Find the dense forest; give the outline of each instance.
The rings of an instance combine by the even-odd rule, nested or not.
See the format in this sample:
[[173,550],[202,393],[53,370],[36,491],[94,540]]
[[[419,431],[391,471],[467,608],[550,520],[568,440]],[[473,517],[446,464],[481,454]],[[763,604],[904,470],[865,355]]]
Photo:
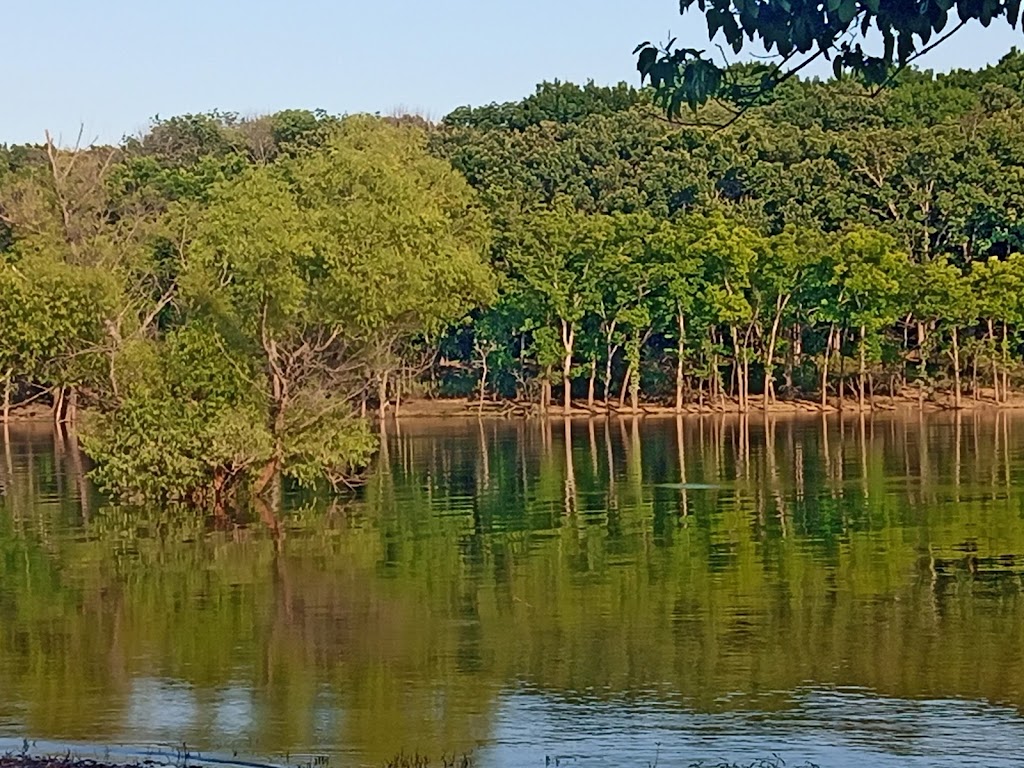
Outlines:
[[940,75],[906,70],[881,92],[845,77],[827,82],[790,79],[723,130],[719,105],[669,121],[649,89],[546,83],[520,102],[457,109],[436,125],[411,115],[338,117],[298,110],[251,118],[219,113],[155,120],[146,134],[107,147],[55,143],[0,148],[0,371],[4,420],[27,403],[46,403],[56,423],[76,424],[103,488],[129,497],[214,498],[243,487],[266,492],[282,475],[304,485],[348,483],[376,450],[368,418],[411,396],[514,400],[536,411],[640,409],[649,402],[676,408],[756,409],[799,397],[866,408],[894,396],[960,408],[968,399],[996,404],[1009,400],[1021,368],[1024,294],[1024,56],[1014,51],[995,67]]

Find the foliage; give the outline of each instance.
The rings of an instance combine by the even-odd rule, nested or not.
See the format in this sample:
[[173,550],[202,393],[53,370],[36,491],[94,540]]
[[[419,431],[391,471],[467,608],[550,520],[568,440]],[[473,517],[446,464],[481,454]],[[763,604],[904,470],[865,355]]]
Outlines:
[[675,47],[675,39],[660,46],[644,41],[636,49],[638,71],[654,88],[656,101],[671,118],[679,118],[683,104],[694,110],[715,98],[746,108],[763,102],[773,91],[821,56],[832,61],[836,78],[849,71],[872,85],[887,84],[907,65],[969,23],[978,22],[987,28],[994,20],[1004,20],[1016,29],[1021,13],[1020,0],[940,0],[922,3],[915,0],[827,0],[821,3],[798,0],[680,0],[681,14],[696,8],[705,16],[710,40],[720,36],[735,54],[751,43],[769,53],[769,63],[722,68],[707,57],[704,50]]
[[[460,108],[436,125],[414,116],[338,118],[299,110],[246,119],[224,112],[156,120],[147,133],[114,147],[11,147],[0,152],[0,373],[10,404],[45,397],[58,421],[74,421],[73,401],[91,413],[86,433],[104,485],[117,493],[186,497],[273,490],[280,476],[308,486],[351,482],[371,458],[376,444],[365,416],[373,407],[381,417],[411,393],[474,392],[482,408],[493,393],[565,408],[641,408],[641,400],[749,408],[786,396],[900,395],[906,388],[956,408],[964,394],[1003,403],[1022,364],[1024,252],[1024,55],[1013,52],[995,67],[941,75],[906,69],[879,95],[847,77],[824,83],[790,78],[759,98],[743,120],[719,131],[667,122],[652,105],[659,92],[548,82],[520,102]],[[721,82],[757,83],[755,66],[729,68]]]
[[261,393],[252,385],[253,367],[243,356],[228,349],[219,333],[210,325],[196,323],[172,331],[159,343],[150,339],[129,344],[118,358],[125,384],[117,409],[96,413],[85,423],[84,447],[99,463],[94,477],[103,490],[132,498],[190,499],[206,490],[218,471],[226,484],[269,457],[272,439],[261,418]]

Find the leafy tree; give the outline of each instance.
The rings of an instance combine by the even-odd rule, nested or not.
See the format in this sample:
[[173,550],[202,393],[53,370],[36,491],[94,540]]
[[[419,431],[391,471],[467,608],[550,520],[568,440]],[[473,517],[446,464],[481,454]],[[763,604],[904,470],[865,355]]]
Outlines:
[[111,316],[116,288],[107,274],[95,269],[70,265],[35,254],[0,262],[0,380],[3,388],[3,423],[9,421],[13,390],[18,377],[28,384],[46,387],[62,387],[87,381],[90,365],[98,362],[89,355],[100,344],[105,333],[103,321]]
[[984,325],[993,383],[994,399],[998,403],[1009,398],[1008,372],[1010,349],[1010,326],[1022,322],[1024,309],[1021,298],[1024,293],[1024,254],[1011,254],[1009,258],[1002,260],[994,257],[972,264],[970,278],[977,303],[978,314]]
[[912,299],[912,310],[915,316],[932,327],[944,326],[950,335],[950,346],[949,353],[953,364],[954,384],[954,404],[956,408],[962,407],[961,354],[960,332],[962,328],[977,322],[978,304],[971,284],[956,266],[941,259],[919,266],[910,272],[915,290]]
[[[829,0],[821,4],[786,0],[680,0],[681,14],[697,7],[705,17],[711,40],[720,35],[736,54],[749,43],[756,43],[775,58],[769,64],[728,68],[719,67],[700,50],[675,47],[674,39],[659,47],[647,41],[636,47],[640,75],[654,86],[657,101],[674,119],[687,104],[693,111],[710,100],[719,99],[747,108],[760,102],[765,96],[819,58],[831,59],[836,78],[848,70],[872,84],[887,84],[899,70],[973,21],[987,27],[994,20],[1004,20],[1015,28],[1021,15],[1018,0],[946,0],[925,5],[909,0]],[[867,43],[876,36],[881,40],[880,50]]]
[[[402,340],[434,331],[459,318],[491,294],[490,274],[483,260],[488,236],[487,224],[464,181],[443,163],[423,153],[423,133],[366,117],[345,120],[325,145],[270,166],[254,165],[236,178],[216,184],[207,205],[183,207],[176,215],[188,223],[178,298],[188,323],[155,347],[128,347],[122,360],[129,370],[151,371],[166,382],[163,387],[132,387],[101,421],[88,445],[105,466],[103,477],[108,486],[121,491],[180,496],[211,488],[218,494],[247,479],[256,493],[264,492],[281,473],[307,486],[324,479],[337,486],[368,462],[374,444],[356,406],[370,377],[380,375],[380,353]],[[133,484],[131,480],[163,451],[173,463],[159,468],[160,481]],[[203,330],[181,335],[194,326]]]
[[598,302],[598,269],[609,234],[607,222],[601,218],[578,213],[563,203],[550,209],[541,209],[520,218],[513,224],[507,241],[502,244],[503,257],[507,260],[510,277],[522,286],[521,299],[535,315],[537,323],[534,339],[539,355],[538,363],[544,368],[542,407],[546,409],[551,378],[552,347],[550,336],[555,333],[559,342],[563,392],[563,410],[568,413],[571,408],[573,362],[580,325],[587,313],[595,308]]
[[[909,273],[909,261],[905,252],[900,251],[891,237],[871,230],[855,229],[839,237],[833,245],[824,264],[831,290],[822,303],[821,315],[833,325],[829,336],[834,339],[832,349],[841,355],[843,342],[850,330],[856,331],[859,360],[858,389],[861,408],[865,402],[867,369],[866,365],[873,343],[883,331],[900,317],[904,308],[904,281]],[[841,402],[844,383],[841,375],[838,385]],[[827,368],[829,350],[826,348],[825,367]]]
[[662,330],[670,337],[675,337],[676,348],[675,407],[677,412],[682,412],[683,405],[688,329],[692,331],[694,324],[691,317],[700,287],[701,261],[692,251],[688,228],[684,220],[662,223],[651,239],[652,260],[659,270],[661,287],[658,304]]

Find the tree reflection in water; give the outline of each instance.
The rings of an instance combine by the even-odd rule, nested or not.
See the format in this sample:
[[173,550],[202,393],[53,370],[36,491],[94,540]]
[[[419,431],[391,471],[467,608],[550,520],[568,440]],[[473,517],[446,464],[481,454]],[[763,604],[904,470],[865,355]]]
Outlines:
[[[965,699],[1024,708],[1024,501],[1023,424],[1011,413],[914,416],[854,413],[841,417],[725,417],[532,421],[403,422],[390,428],[385,463],[356,498],[254,509],[230,524],[170,509],[131,510],[108,506],[88,488],[85,462],[71,438],[15,425],[3,443],[0,527],[0,733],[64,740],[170,742],[274,756],[326,749],[359,762],[381,762],[403,747],[433,754],[492,746],[524,694],[563,708],[563,728],[584,727],[603,706],[618,706],[624,740],[632,717],[724,717],[738,737],[757,740],[759,727],[807,710],[821,691],[851,687],[868,692],[866,701]],[[829,718],[849,718],[841,699],[830,700]],[[857,726],[884,737],[883,722]]]

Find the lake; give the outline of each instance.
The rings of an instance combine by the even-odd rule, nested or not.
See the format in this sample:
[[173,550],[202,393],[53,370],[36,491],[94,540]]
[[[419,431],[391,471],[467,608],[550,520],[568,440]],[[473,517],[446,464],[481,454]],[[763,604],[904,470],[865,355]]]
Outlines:
[[1024,413],[867,415],[550,421],[392,421],[379,467],[356,497],[330,501],[288,497],[283,514],[256,507],[239,520],[109,506],[89,485],[80,451],[44,427],[13,426],[0,460],[0,752],[36,739],[37,747],[134,756],[152,747],[297,765],[316,758],[338,768],[380,764],[401,750],[436,756],[472,751],[476,766],[663,766],[780,756],[792,765],[809,760],[822,766],[1021,765],[1024,725]]

